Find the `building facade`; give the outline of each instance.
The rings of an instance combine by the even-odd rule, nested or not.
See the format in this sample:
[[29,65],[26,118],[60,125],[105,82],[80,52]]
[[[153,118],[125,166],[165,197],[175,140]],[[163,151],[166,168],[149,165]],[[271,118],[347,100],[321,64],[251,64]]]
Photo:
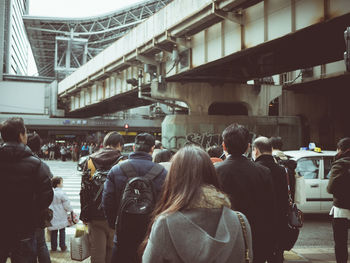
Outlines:
[[0,0],[0,38],[0,43],[1,75],[1,81],[3,73],[13,75],[27,75],[28,66],[29,42],[26,33],[23,21],[22,16],[28,14],[29,8],[29,0]]

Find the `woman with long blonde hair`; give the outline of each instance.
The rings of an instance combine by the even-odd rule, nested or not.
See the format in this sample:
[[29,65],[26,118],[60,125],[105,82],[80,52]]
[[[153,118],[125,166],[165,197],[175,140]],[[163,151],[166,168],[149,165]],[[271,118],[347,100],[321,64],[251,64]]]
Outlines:
[[[162,194],[154,213],[154,218],[151,225],[151,229],[140,249],[143,253],[142,262],[146,263],[171,262],[216,262],[220,263],[231,262],[246,262],[245,252],[252,258],[250,225],[243,214],[238,214],[231,209],[231,204],[228,197],[221,191],[219,180],[209,156],[205,151],[196,146],[188,146],[181,149],[173,156],[170,169],[165,181]],[[242,224],[247,228],[243,232]]]

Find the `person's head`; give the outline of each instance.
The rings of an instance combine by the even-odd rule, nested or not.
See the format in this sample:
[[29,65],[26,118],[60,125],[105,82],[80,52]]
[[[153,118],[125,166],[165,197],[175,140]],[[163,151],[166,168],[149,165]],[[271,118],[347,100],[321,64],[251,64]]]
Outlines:
[[154,162],[159,163],[163,162],[167,162],[170,161],[171,157],[172,157],[172,153],[171,151],[166,149],[163,149],[157,153],[154,158]]
[[272,147],[272,150],[282,150],[283,144],[282,138],[280,137],[271,137],[269,140]]
[[208,154],[202,149],[196,146],[188,146],[180,149],[172,158],[171,166],[165,180],[163,190],[154,215],[158,215],[164,213],[170,213],[185,209],[191,205],[199,197],[202,185],[212,185],[220,189],[220,183],[214,167]]
[[238,155],[242,155],[248,150],[250,137],[249,132],[245,127],[236,123],[229,125],[222,133],[223,141],[223,146],[224,150],[228,152],[229,154]]
[[41,148],[41,139],[39,135],[35,132],[34,133],[28,134],[27,146],[35,153],[39,153]]
[[56,176],[51,179],[52,187],[55,188],[59,187],[62,188],[63,186],[63,178],[58,176]]
[[270,141],[267,137],[263,137],[261,136],[254,140],[252,148],[252,155],[253,159],[255,159],[264,154],[271,155],[272,155],[272,149]]
[[161,141],[157,140],[155,140],[155,149],[163,149]]
[[146,133],[141,133],[136,136],[134,146],[134,151],[137,152],[139,151],[148,153],[152,154],[155,145],[155,141],[154,137],[150,134]]
[[12,117],[14,118],[10,118],[3,122],[0,128],[1,130],[1,136],[5,143],[6,142],[15,142],[27,144],[27,134],[23,119],[19,117]]
[[211,146],[206,149],[206,151],[210,157],[214,157],[219,158],[222,156],[223,152],[222,147],[217,145],[213,145],[215,146]]
[[338,143],[337,144],[337,150],[338,152],[343,153],[349,151],[350,151],[350,137],[347,137],[340,139]]
[[124,140],[121,134],[115,131],[111,131],[113,132],[109,132],[104,138],[103,143],[103,147],[108,148],[108,147],[116,149],[121,150],[124,144]]

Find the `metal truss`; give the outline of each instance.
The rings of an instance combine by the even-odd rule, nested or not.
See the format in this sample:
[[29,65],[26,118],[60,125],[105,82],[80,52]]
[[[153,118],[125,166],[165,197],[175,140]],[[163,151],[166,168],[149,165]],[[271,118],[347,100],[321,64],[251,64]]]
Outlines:
[[[58,18],[48,17],[40,17],[24,16],[23,18],[38,70],[39,76],[46,76],[55,77],[60,80],[88,61],[121,37],[131,29],[155,13],[173,0],[146,0],[136,5],[125,8],[102,16],[79,19]],[[80,43],[87,41],[87,46]]]

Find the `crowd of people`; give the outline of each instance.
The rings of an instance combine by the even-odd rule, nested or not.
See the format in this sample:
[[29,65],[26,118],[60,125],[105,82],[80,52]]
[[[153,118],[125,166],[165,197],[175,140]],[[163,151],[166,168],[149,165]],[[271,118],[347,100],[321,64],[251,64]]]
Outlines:
[[[80,219],[88,226],[91,258],[91,263],[132,262],[156,263],[162,262],[283,262],[283,253],[286,248],[287,209],[290,203],[289,186],[294,193],[296,164],[283,155],[281,138],[258,137],[251,143],[248,129],[236,123],[227,127],[222,133],[223,145],[205,150],[196,145],[186,145],[175,153],[163,148],[161,143],[148,133],[138,134],[135,139],[134,150],[127,158],[120,153],[125,139],[117,132],[110,132],[104,137],[103,147],[93,153],[89,152],[82,173],[82,185],[80,193],[81,210]],[[7,214],[0,219],[0,263],[4,263],[9,256],[13,262],[44,262],[50,262],[49,255],[45,242],[41,242],[45,226],[51,225],[51,250],[56,251],[58,244],[62,251],[66,250],[65,236],[66,216],[72,209],[62,189],[63,181],[61,177],[53,177],[48,166],[34,153],[35,140],[28,141],[25,127],[22,118],[10,118],[1,125],[1,135],[4,141],[0,148],[0,179],[0,205]],[[338,142],[338,152],[332,167],[328,190],[334,196],[333,225],[336,259],[342,263],[347,261],[347,233],[350,220],[350,138],[344,138]],[[46,261],[41,256],[46,247]],[[59,213],[63,213],[65,220],[60,220]],[[54,215],[48,215],[49,207]],[[57,245],[57,234],[61,237]]]
[[90,155],[95,152],[102,148],[102,145],[97,143],[78,142],[66,143],[67,142],[62,143],[51,141],[43,144],[38,152],[39,157],[45,160],[56,160],[60,159],[63,161],[70,160],[74,161],[78,161],[80,157]]

